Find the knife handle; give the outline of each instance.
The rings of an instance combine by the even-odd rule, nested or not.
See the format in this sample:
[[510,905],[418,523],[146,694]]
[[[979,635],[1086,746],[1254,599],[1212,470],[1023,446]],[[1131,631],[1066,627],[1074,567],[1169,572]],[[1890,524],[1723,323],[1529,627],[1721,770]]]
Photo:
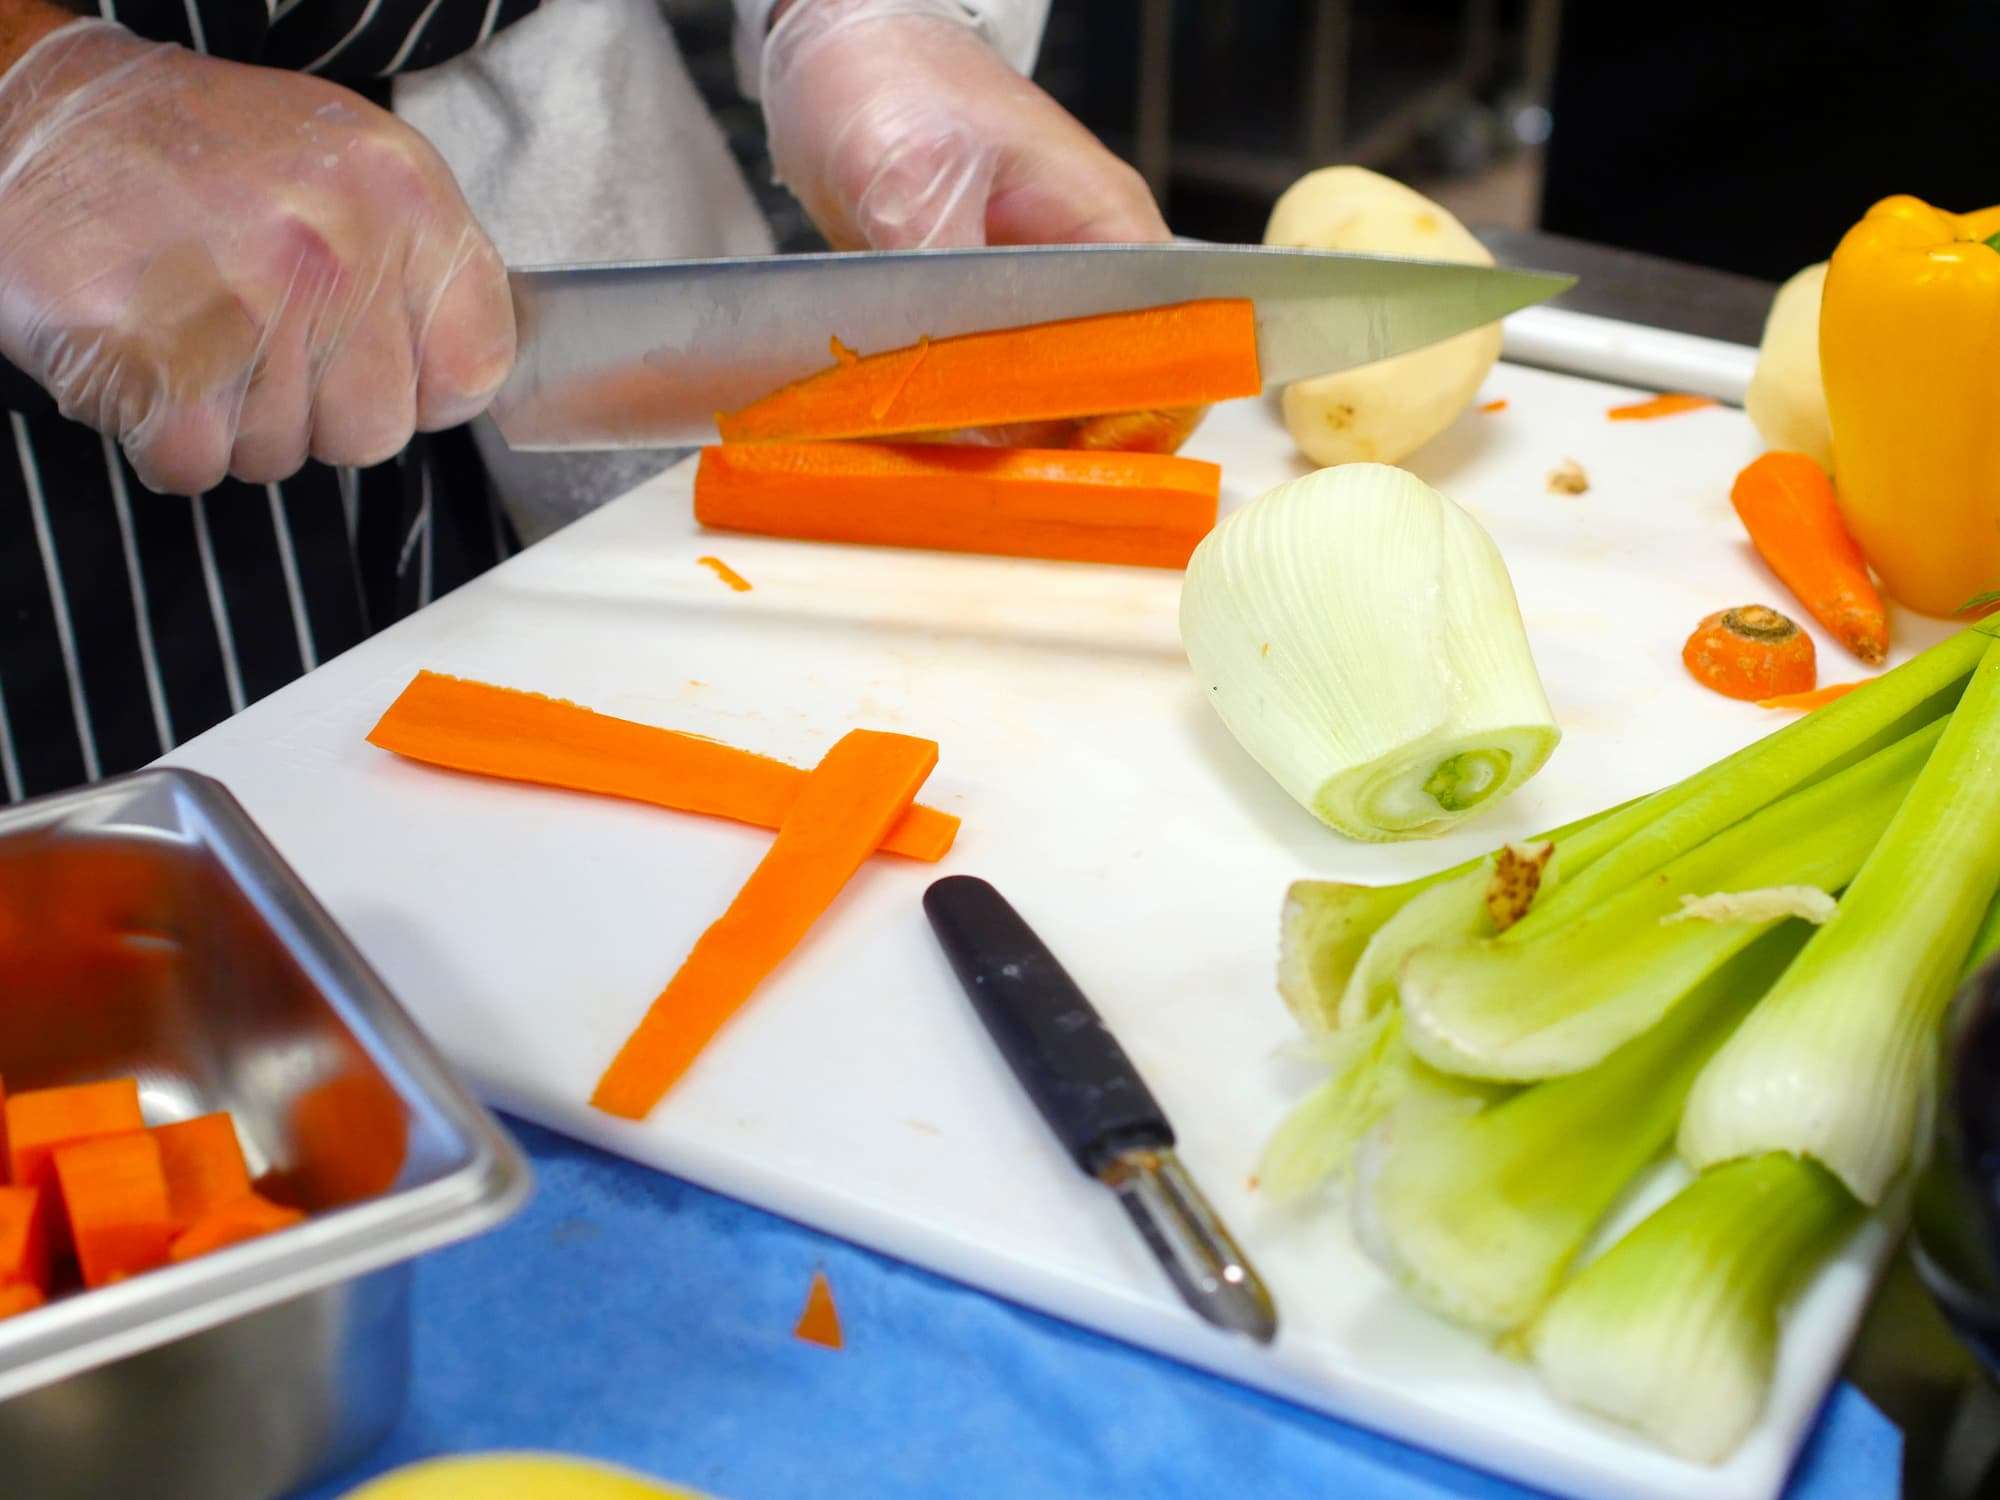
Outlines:
[[930,885],[923,905],[939,940],[989,1034],[1050,1127],[1084,1171],[1095,1176],[1110,1158],[1130,1149],[1171,1149],[1175,1139],[1165,1116],[1124,1051],[1079,988],[1019,914],[988,882],[969,876],[949,876]]

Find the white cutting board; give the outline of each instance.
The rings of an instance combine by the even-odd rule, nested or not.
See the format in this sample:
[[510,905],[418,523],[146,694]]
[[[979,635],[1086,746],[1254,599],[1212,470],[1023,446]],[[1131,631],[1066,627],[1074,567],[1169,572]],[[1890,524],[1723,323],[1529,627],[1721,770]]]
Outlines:
[[[1482,518],[1507,557],[1565,741],[1539,777],[1505,807],[1432,844],[1362,847],[1321,828],[1248,761],[1203,702],[1177,644],[1177,573],[804,544],[698,532],[690,519],[691,466],[664,475],[169,756],[226,782],[445,1051],[492,1103],[716,1189],[1066,1318],[1544,1488],[1592,1497],[1774,1496],[1833,1375],[1889,1240],[1868,1232],[1815,1285],[1789,1325],[1777,1389],[1764,1423],[1724,1469],[1696,1470],[1551,1402],[1528,1373],[1399,1298],[1349,1242],[1339,1219],[1276,1221],[1247,1184],[1261,1141],[1311,1075],[1273,1054],[1293,1033],[1272,984],[1279,899],[1297,875],[1402,879],[1673,780],[1783,721],[1695,687],[1677,660],[1682,639],[1709,610],[1757,600],[1793,607],[1741,538],[1726,493],[1758,444],[1734,409],[1614,425],[1603,413],[1630,390],[1504,364],[1482,392],[1509,409],[1469,413],[1411,465]],[[850,726],[934,737],[942,757],[923,799],[964,816],[958,847],[941,867],[877,857],[646,1125],[599,1118],[583,1103],[621,1038],[767,848],[769,833],[630,804],[438,773],[372,749],[363,734],[419,667],[560,695],[617,715],[698,732],[807,766]],[[944,872],[978,872],[1010,896],[1092,996],[1173,1117],[1187,1161],[1269,1280],[1284,1321],[1278,1344],[1262,1351],[1213,1332],[1182,1309],[1110,1195],[1076,1173],[1012,1081],[934,946],[918,898]],[[1223,463],[1225,507],[1303,470],[1269,403],[1247,400],[1214,411],[1188,451]],[[1544,476],[1565,457],[1583,464],[1592,488],[1577,499],[1549,494]],[[1617,352],[1638,378],[1651,334],[1621,328]],[[695,559],[717,554],[755,586],[733,593]],[[1822,681],[1856,676],[1853,663],[1821,637]],[[1904,649],[1942,631],[1900,619]]]

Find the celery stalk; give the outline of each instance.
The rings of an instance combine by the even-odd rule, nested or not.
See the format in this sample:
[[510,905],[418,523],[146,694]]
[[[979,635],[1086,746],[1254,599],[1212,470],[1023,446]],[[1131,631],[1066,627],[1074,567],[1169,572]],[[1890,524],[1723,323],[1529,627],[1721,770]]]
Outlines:
[[1961,975],[1961,982],[1969,980],[2000,950],[2000,895],[1990,904],[1981,926],[1973,942]]
[[1361,1245],[1414,1297],[1452,1319],[1494,1334],[1516,1327],[1534,1314],[1554,1289],[1568,1264],[1637,1173],[1668,1147],[1687,1089],[1711,1053],[1799,950],[1800,936],[1789,926],[1768,935],[1710,976],[1659,1024],[1587,1071],[1527,1088],[1472,1116],[1391,1114],[1362,1146],[1349,1203]]
[[[1357,961],[1379,931],[1418,896],[1441,885],[1475,876],[1468,884],[1477,908],[1494,856],[1485,854],[1425,877],[1389,886],[1373,887],[1334,881],[1298,880],[1288,888],[1281,916],[1279,990],[1289,1009],[1308,1036],[1321,1034],[1365,1017],[1342,1018],[1341,1003]],[[1563,846],[1576,835],[1637,804],[1631,801],[1564,825],[1529,842],[1554,841]]]
[[1680,1134],[1680,1152],[1696,1168],[1779,1150],[1818,1159],[1867,1205],[1875,1205],[1911,1159],[1934,1079],[1938,1025],[2000,882],[2000,643],[1977,635],[1987,650],[1929,761],[1838,906],[1769,997],[1705,1069],[1690,1098]]
[[[1439,1069],[1471,1077],[1518,1080],[1558,1076],[1591,1066],[1654,1023],[1700,979],[1785,918],[1723,923],[1671,921],[1683,897],[1797,884],[1835,892],[1850,882],[1888,825],[1945,729],[1940,720],[1824,780],[1777,800],[1531,943],[1498,938],[1442,944],[1412,953],[1398,976],[1408,1043],[1417,1056]],[[1397,921],[1436,898],[1433,892],[1408,906]]]
[[1401,1040],[1401,1014],[1393,1009],[1322,1039],[1333,1074],[1290,1112],[1267,1142],[1257,1170],[1258,1187],[1268,1200],[1281,1204],[1296,1201],[1322,1186],[1343,1184],[1359,1142],[1393,1109],[1435,1108],[1469,1114],[1497,1097],[1500,1090],[1437,1073],[1416,1060]]
[[1813,1163],[1781,1154],[1749,1158],[1708,1170],[1577,1274],[1555,1297],[1525,1333],[1527,1353],[1548,1384],[1563,1400],[1637,1428],[1672,1452],[1696,1462],[1716,1463],[1731,1453],[1760,1416],[1773,1373],[1782,1306],[1862,1217],[1858,1203],[1835,1178]]
[[1953,636],[1859,689],[1723,759],[1668,789],[1672,797],[1656,806],[1654,798],[1598,828],[1598,837],[1617,832],[1623,838],[1614,851],[1570,870],[1562,887],[1506,934],[1504,940],[1526,942],[1595,907],[1600,901],[1783,795],[1856,762],[1948,712],[1963,683],[1983,657],[1988,638],[1976,628]]
[[[1498,940],[1505,943],[1528,942],[1785,794],[1837,773],[1945,714],[1984,644],[1976,630],[1946,641],[1852,694],[1671,786],[1543,836],[1556,844],[1563,890],[1550,881],[1532,911]],[[1484,860],[1429,878],[1383,919],[1357,955],[1351,937],[1336,957],[1320,966],[1311,1002],[1315,1014],[1333,1016],[1337,1025],[1354,1024],[1393,1002],[1404,961],[1420,947],[1481,936],[1483,880],[1471,874]],[[1435,897],[1418,913],[1406,910],[1416,896],[1450,882],[1456,898]],[[1342,968],[1349,974],[1334,1010],[1326,1008]],[[1592,871],[1579,896],[1577,880]]]

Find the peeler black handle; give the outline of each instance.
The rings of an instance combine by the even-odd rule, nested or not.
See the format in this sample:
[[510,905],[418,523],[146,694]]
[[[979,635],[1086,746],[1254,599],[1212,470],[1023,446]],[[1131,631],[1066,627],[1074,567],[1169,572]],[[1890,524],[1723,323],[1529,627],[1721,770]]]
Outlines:
[[1085,1172],[1095,1176],[1108,1160],[1127,1150],[1172,1148],[1175,1140],[1169,1123],[1128,1057],[1076,984],[1021,916],[990,883],[970,876],[951,876],[931,884],[923,899],[926,913],[978,1014],[1018,1079],[1059,1139]]

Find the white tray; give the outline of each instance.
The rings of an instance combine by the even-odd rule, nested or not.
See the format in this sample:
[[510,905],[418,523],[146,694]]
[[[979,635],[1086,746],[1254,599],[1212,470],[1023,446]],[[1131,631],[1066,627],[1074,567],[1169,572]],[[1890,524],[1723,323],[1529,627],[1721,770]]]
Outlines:
[[[1201,699],[1177,646],[1177,574],[701,535],[689,519],[690,468],[664,475],[170,756],[226,780],[430,1032],[492,1102],[668,1171],[1052,1313],[1523,1481],[1570,1494],[1645,1500],[1774,1496],[1837,1366],[1890,1240],[1869,1230],[1819,1279],[1789,1324],[1774,1400],[1753,1438],[1720,1470],[1697,1470],[1550,1401],[1528,1373],[1395,1296],[1333,1221],[1272,1223],[1245,1182],[1261,1142],[1304,1080],[1272,1055],[1292,1031],[1271,983],[1279,901],[1296,875],[1400,879],[1667,782],[1776,726],[1779,716],[1699,690],[1679,667],[1679,643],[1702,614],[1738,602],[1789,602],[1745,544],[1726,501],[1730,479],[1758,448],[1742,414],[1720,408],[1648,423],[1607,423],[1604,408],[1632,392],[1564,374],[1503,364],[1483,394],[1510,400],[1504,414],[1469,413],[1412,465],[1483,518],[1507,555],[1566,741],[1540,776],[1505,808],[1434,844],[1351,845],[1316,824],[1246,759]],[[942,868],[877,858],[649,1124],[627,1127],[584,1107],[595,1077],[687,949],[762,855],[768,833],[632,805],[453,776],[397,761],[362,742],[367,728],[419,667],[533,689],[809,764],[849,726],[901,729],[939,740],[943,757],[924,799],[964,815],[964,835]],[[1041,1126],[963,1000],[918,908],[923,887],[943,871],[979,872],[1011,896],[1095,999],[1175,1120],[1188,1161],[1271,1281],[1285,1325],[1276,1347],[1260,1351],[1212,1332],[1182,1309],[1109,1195],[1078,1175]],[[1572,358],[1666,387],[1741,379],[1748,351],[1544,311],[1510,326],[1516,353],[1543,362]],[[1240,402],[1213,412],[1189,452],[1223,462],[1228,506],[1302,470],[1267,402]],[[1550,495],[1544,475],[1567,457],[1590,474],[1587,496]],[[734,594],[695,560],[712,552],[755,584]],[[1823,681],[1853,675],[1852,662],[1822,637]],[[1902,619],[1904,649],[1941,632]]]

